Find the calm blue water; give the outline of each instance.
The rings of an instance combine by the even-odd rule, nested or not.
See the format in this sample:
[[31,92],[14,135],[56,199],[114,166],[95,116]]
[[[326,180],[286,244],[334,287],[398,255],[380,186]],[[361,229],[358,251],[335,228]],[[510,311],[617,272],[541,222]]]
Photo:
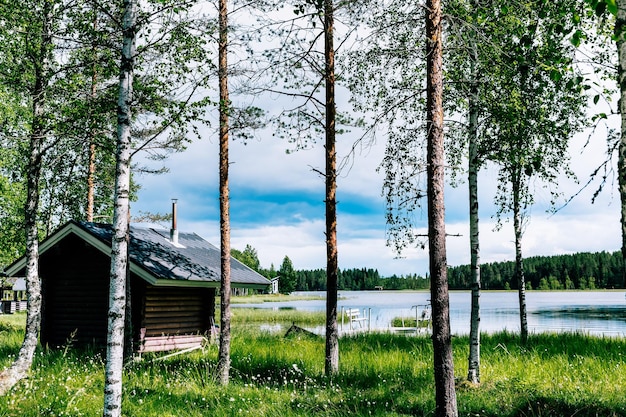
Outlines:
[[[595,335],[616,336],[626,336],[626,300],[624,291],[545,292],[529,290],[526,294],[529,332],[551,332],[580,331]],[[358,308],[366,314],[371,310],[371,329],[387,329],[393,317],[415,317],[415,305],[425,305],[429,303],[430,296],[429,292],[391,291],[339,291],[338,308]],[[517,291],[497,292],[481,292],[481,331],[488,332],[507,330],[515,332],[520,331],[518,295]],[[470,291],[451,291],[450,296],[450,317],[452,334],[469,334],[471,295]],[[293,308],[297,310],[325,310],[325,300],[316,300],[253,304],[237,304],[232,307],[281,308]],[[304,292],[296,294],[325,296],[325,292]]]

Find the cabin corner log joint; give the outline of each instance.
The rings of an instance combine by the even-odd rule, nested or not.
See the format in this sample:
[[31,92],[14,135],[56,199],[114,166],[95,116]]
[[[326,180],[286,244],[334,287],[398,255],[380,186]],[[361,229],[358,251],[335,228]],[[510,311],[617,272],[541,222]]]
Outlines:
[[[177,242],[170,241],[170,231],[130,226],[129,265],[131,303],[130,322],[134,347],[139,353],[191,348],[202,344],[214,331],[215,296],[220,284],[220,250],[196,234],[179,232]],[[105,346],[106,340],[112,225],[70,221],[58,229],[40,244],[39,270],[42,281],[42,318],[40,340],[42,345],[51,347],[64,346],[70,341],[76,345]],[[231,285],[235,288],[245,288],[256,291],[266,291],[270,283],[267,279],[233,258],[231,262]],[[7,276],[15,276],[25,272],[25,260],[23,256],[6,269]]]

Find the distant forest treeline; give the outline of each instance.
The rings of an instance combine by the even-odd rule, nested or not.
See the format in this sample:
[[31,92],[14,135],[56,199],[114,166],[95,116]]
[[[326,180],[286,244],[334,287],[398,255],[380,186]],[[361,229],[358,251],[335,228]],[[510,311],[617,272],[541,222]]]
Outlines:
[[[622,273],[623,264],[621,253],[598,252],[600,253],[580,253],[568,255],[530,257],[524,260],[524,271],[528,289],[554,290],[563,289],[601,289],[624,288]],[[429,289],[429,278],[416,275],[381,277],[376,269],[348,269],[339,271],[338,284],[340,290],[372,290],[379,286],[387,290],[420,289]],[[516,289],[517,285],[514,279],[514,261],[481,264],[481,280],[483,289]],[[295,291],[326,290],[326,274],[324,268],[314,270],[295,270]],[[471,280],[469,264],[448,268],[448,278],[450,289],[469,289]]]
[[[376,269],[369,269],[365,268],[359,269],[353,269],[338,270],[338,290],[372,290],[381,285],[385,289],[395,289],[399,290],[408,289],[429,289],[429,279],[414,275],[403,277],[394,276],[387,278],[381,277]],[[295,270],[296,282],[296,291],[319,291],[326,290],[326,271],[322,269],[314,270]]]
[[[528,289],[601,289],[624,288],[623,275],[623,262],[621,252],[599,252],[597,253],[579,253],[568,255],[560,255],[547,257],[541,256],[526,258],[523,262],[525,278]],[[517,283],[513,280],[515,263],[513,261],[489,263],[481,265],[481,283],[483,289],[517,289]],[[448,275],[449,284],[451,289],[468,289],[471,281],[469,265],[448,268]]]

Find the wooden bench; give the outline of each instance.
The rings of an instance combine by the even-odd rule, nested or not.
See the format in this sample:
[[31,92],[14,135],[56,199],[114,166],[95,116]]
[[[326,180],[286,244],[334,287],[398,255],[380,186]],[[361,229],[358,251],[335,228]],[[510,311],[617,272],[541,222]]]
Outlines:
[[417,305],[410,307],[416,309],[416,332],[425,331],[429,331],[432,327],[432,311],[430,305]]
[[139,353],[152,352],[158,352],[175,350],[188,349],[202,346],[203,344],[207,342],[207,338],[203,335],[197,334],[191,335],[167,335],[146,337],[141,341],[138,349]]
[[348,318],[350,323],[350,329],[353,329],[353,323],[358,323],[360,328],[362,328],[364,322],[368,320],[367,319],[366,317],[361,317],[359,309],[354,308],[350,309],[350,308],[345,310],[345,314]]

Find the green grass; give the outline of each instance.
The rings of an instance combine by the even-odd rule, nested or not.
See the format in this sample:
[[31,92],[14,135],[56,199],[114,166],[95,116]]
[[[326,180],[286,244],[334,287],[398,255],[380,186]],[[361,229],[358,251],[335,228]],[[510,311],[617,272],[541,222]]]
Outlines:
[[426,328],[431,326],[431,320],[421,320],[418,322],[415,317],[394,317],[391,321],[391,327],[416,327],[416,323],[421,328]]
[[7,327],[24,328],[26,321],[26,312],[22,311],[14,314],[0,314],[0,330],[7,329]]
[[24,335],[24,329],[26,321],[26,315],[24,311],[16,314],[0,314],[0,370],[11,364],[15,354],[19,349],[23,341]]
[[[281,324],[288,327],[293,323],[300,326],[325,326],[326,316],[324,311],[308,311],[296,310],[291,308],[281,309],[257,308],[250,308],[236,307],[231,309],[231,318],[233,325],[252,325],[267,324],[272,325],[277,324]],[[344,311],[344,323],[349,323],[349,317]],[[216,313],[216,317],[219,317],[219,309]],[[340,314],[337,321],[341,322]],[[415,323],[414,317],[412,322]]]
[[[254,295],[238,296],[231,296],[231,304],[249,304],[265,303],[278,302],[293,301],[310,300],[320,300],[325,299],[325,297],[319,296],[312,296],[310,295],[302,296],[279,294],[252,294]],[[216,305],[219,305],[220,300],[218,296]]]
[[[431,340],[425,336],[408,336],[383,333],[354,335],[340,339],[340,373],[330,382],[324,375],[324,338],[296,335],[291,337],[265,332],[250,332],[233,318],[231,383],[225,387],[216,384],[217,345],[210,345],[205,350],[154,361],[162,355],[144,355],[143,360],[129,365],[125,370],[123,415],[140,417],[211,416],[432,416],[434,411],[434,387]],[[578,334],[561,334],[531,335],[526,346],[520,345],[518,336],[508,333],[482,336],[481,386],[474,386],[463,382],[467,369],[468,340],[464,337],[453,337],[453,343],[459,412],[461,416],[577,416],[626,416],[626,339],[596,338]],[[101,416],[104,364],[98,352],[69,349],[37,352],[30,378],[17,386],[7,396],[0,398],[0,416]],[[20,347],[17,341],[22,334],[19,325],[2,331],[0,367],[8,366]],[[5,329],[7,316],[0,316],[0,329]]]
[[[239,307],[231,309],[231,318],[233,325],[244,324],[284,324],[288,326],[295,323],[301,326],[316,326],[325,324],[325,312],[321,311],[299,311],[292,309],[280,309],[276,310],[264,308],[246,308]],[[217,315],[219,318],[219,311]]]

